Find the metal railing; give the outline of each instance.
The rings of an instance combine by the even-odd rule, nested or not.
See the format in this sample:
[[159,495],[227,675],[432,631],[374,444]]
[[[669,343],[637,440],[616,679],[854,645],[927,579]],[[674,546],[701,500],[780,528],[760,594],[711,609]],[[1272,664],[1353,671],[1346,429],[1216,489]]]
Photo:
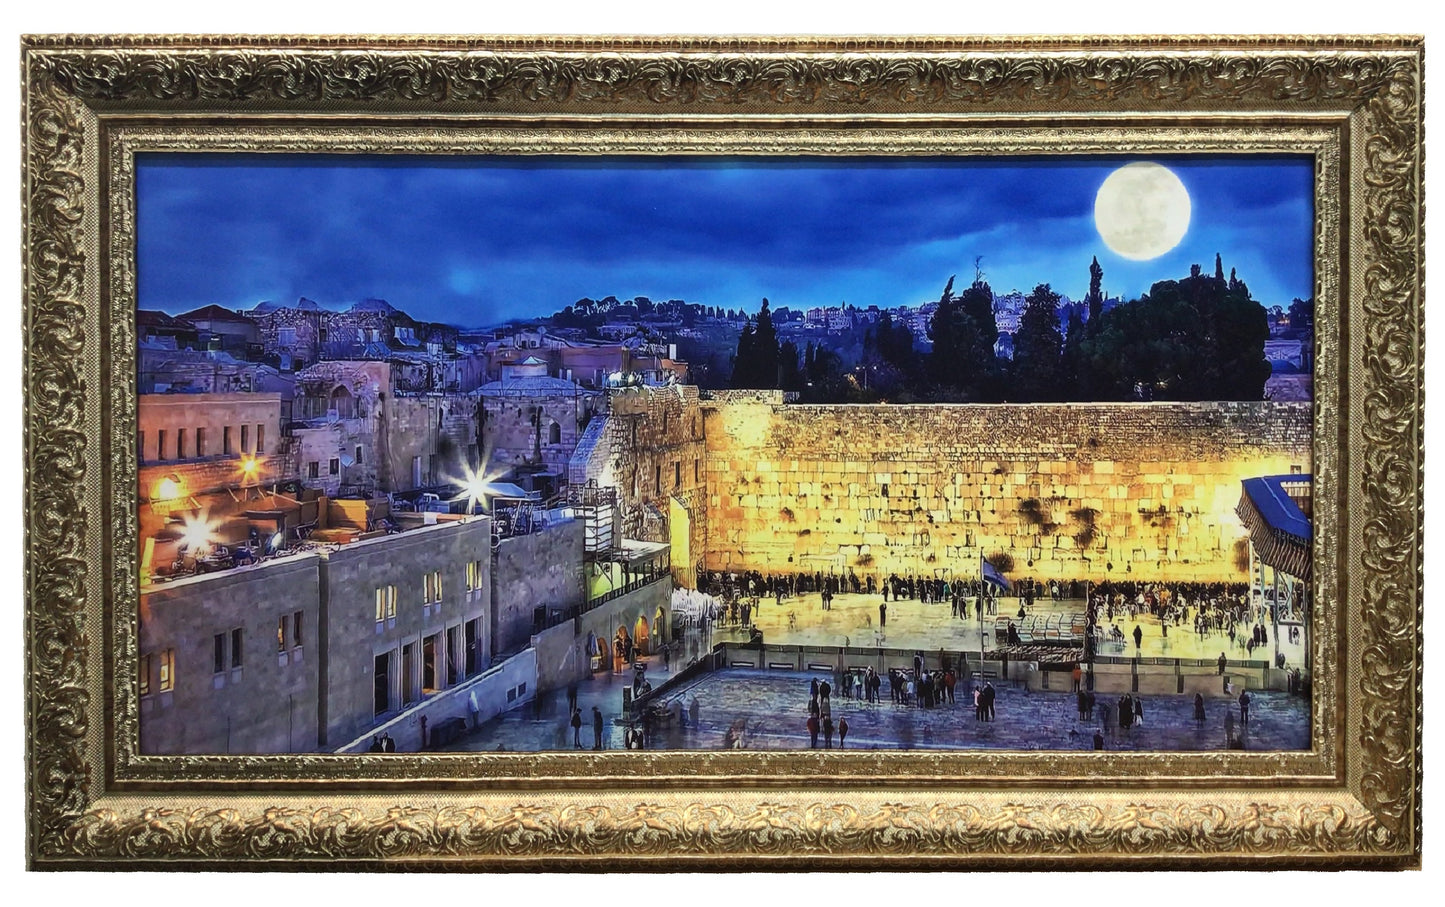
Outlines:
[[670,577],[670,572],[665,569],[655,574],[642,577],[623,586],[616,587],[597,597],[589,599],[581,605],[560,609],[548,609],[544,618],[539,619],[533,618],[533,634],[540,633],[569,621],[575,621],[583,615],[621,597],[637,591],[657,582]]

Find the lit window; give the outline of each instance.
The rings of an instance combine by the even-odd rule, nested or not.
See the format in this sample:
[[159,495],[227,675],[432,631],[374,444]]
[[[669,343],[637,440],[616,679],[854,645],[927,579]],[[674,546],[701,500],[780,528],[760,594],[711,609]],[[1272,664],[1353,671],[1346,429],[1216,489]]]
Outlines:
[[152,672],[152,657],[149,653],[141,656],[139,660],[138,670],[139,684],[139,693],[142,697],[150,695],[150,680]]
[[429,603],[440,602],[442,595],[441,574],[438,570],[424,574],[424,584],[423,603]]
[[383,586],[376,589],[376,607],[375,618],[377,622],[396,617],[396,586]]
[[467,563],[466,568],[466,575],[467,589],[470,593],[481,589],[482,573],[482,563],[479,561],[472,561]]
[[276,637],[278,654],[284,653],[286,649],[286,642],[285,644],[287,617],[283,616],[278,619]]
[[173,690],[175,681],[174,672],[175,665],[174,656],[174,649],[166,649],[161,653],[159,669],[159,679],[158,688],[160,692],[168,692]]

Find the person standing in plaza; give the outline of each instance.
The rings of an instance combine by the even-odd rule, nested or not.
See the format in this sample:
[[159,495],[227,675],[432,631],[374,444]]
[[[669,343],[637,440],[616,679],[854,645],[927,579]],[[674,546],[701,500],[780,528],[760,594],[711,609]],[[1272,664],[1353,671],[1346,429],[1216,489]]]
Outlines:
[[1142,647],[1143,630],[1137,623],[1132,634],[1136,644],[1136,653],[1140,651]]
[[574,707],[570,713],[569,723],[573,730],[574,736],[574,747],[581,750],[582,746],[580,740],[580,730],[582,723],[580,711]]
[[948,703],[951,705],[955,703],[955,688],[957,679],[954,671],[951,667],[944,675],[944,684]]
[[1241,721],[1242,726],[1249,724],[1249,709],[1251,698],[1247,690],[1242,688],[1238,701],[1240,707]]
[[1084,690],[1085,697],[1086,715],[1087,720],[1093,721],[1094,716],[1094,712],[1096,701],[1095,693],[1091,690]]
[[1134,723],[1142,727],[1144,723],[1144,715],[1142,697],[1136,697],[1134,699]]
[[603,717],[598,707],[594,705],[592,708],[593,713],[592,718],[592,724],[594,736],[594,750],[599,751],[602,749],[603,730],[604,726]]
[[840,717],[837,726],[839,738],[839,749],[844,748],[849,726],[846,717]]
[[886,598],[885,596],[885,602],[879,605],[879,625],[880,629],[886,626],[887,613]]
[[823,719],[823,729],[825,740],[825,748],[832,749],[832,741],[834,729],[834,725],[830,716]]
[[1194,701],[1194,718],[1197,724],[1201,726],[1204,724],[1206,718],[1205,711],[1205,702],[1202,693],[1197,692]]

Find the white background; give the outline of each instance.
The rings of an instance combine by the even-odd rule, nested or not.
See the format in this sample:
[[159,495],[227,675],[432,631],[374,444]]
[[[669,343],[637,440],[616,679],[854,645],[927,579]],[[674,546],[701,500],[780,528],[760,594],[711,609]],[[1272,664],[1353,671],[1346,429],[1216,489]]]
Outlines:
[[[0,361],[0,472],[9,493],[0,497],[0,551],[8,593],[2,606],[13,685],[0,690],[0,726],[8,756],[0,793],[0,868],[12,882],[4,900],[171,905],[192,900],[209,904],[298,903],[308,900],[357,905],[418,903],[441,897],[491,903],[510,898],[527,907],[565,900],[575,903],[745,903],[757,907],[778,900],[795,907],[922,903],[957,905],[1075,904],[1089,901],[1216,905],[1386,902],[1425,894],[1427,879],[1418,874],[1186,874],[874,875],[797,874],[713,879],[642,874],[629,877],[552,876],[438,877],[407,876],[90,874],[21,876],[24,846],[22,655],[20,368],[20,222],[17,203],[0,221],[0,266],[8,279],[0,283],[0,322],[14,332],[9,356]],[[842,2],[752,0],[645,2],[558,0],[491,7],[484,2],[394,3],[382,6],[355,0],[247,0],[243,3],[64,0],[12,0],[6,13],[10,69],[8,135],[0,140],[0,169],[18,202],[19,152],[19,33],[121,33],[800,34],[1233,34],[1428,33],[1424,4],[1410,0],[1335,2],[1236,0],[1110,3],[1084,0],[872,2],[861,8]],[[1442,532],[1439,511],[1427,507],[1426,540],[1437,544]],[[1425,740],[1427,757],[1439,753],[1439,710]],[[1438,504],[1441,464],[1426,474],[1431,503]],[[1426,671],[1427,701],[1438,701],[1440,671]],[[1441,365],[1427,376],[1433,391],[1439,392]],[[1425,792],[1426,818],[1441,807]],[[1445,102],[1435,97],[1427,111],[1438,114]],[[1426,849],[1427,872],[1439,864]],[[1429,447],[1438,451],[1439,434],[1432,432]],[[1426,784],[1439,775],[1426,769]]]

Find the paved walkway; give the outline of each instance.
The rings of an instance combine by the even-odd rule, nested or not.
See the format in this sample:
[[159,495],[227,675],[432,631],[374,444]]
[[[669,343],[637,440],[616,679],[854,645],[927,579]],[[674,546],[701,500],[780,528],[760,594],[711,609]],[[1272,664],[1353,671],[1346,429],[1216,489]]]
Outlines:
[[[887,699],[873,704],[834,696],[831,704],[833,721],[846,717],[850,726],[846,747],[866,749],[967,749],[1058,750],[1092,749],[1092,736],[1101,721],[1079,721],[1073,693],[1036,693],[1005,683],[997,685],[996,721],[976,722],[970,700],[930,709],[895,704]],[[698,727],[664,727],[657,731],[651,749],[708,750],[722,748],[731,731],[749,749],[792,750],[807,748],[809,741],[805,726],[809,686],[816,673],[726,668],[691,683],[678,694],[686,705],[695,694],[700,704]],[[1238,719],[1238,706],[1229,700],[1213,699],[1206,702],[1206,721],[1201,725],[1194,722],[1191,696],[1145,696],[1145,724],[1128,730],[1105,728],[1106,749],[1149,751],[1192,751],[1225,749],[1226,714]],[[528,751],[573,749],[564,691],[553,691],[539,707],[525,706],[491,721],[452,749]],[[1262,751],[1299,750],[1309,747],[1309,712],[1307,700],[1284,693],[1252,692],[1251,722],[1245,736],[1246,749]],[[598,705],[606,718],[604,748],[622,748],[622,727],[612,720],[620,710],[623,677],[602,673],[579,687],[579,702],[588,721],[581,734],[584,747],[591,748],[591,705]],[[666,674],[658,662],[647,673],[654,683]]]
[[[785,599],[780,608],[774,599],[763,599],[752,618],[769,644],[875,646],[905,649],[975,652],[979,650],[980,630],[989,634],[989,646],[998,644],[993,637],[994,615],[985,615],[981,626],[976,615],[967,620],[952,617],[950,603],[926,603],[907,599],[887,602],[887,624],[878,632],[880,595],[850,594],[835,595],[830,610],[822,611],[820,594],[808,594]],[[1249,656],[1241,636],[1233,646],[1227,636],[1219,632],[1199,637],[1190,626],[1170,626],[1166,635],[1158,618],[1144,613],[1136,621],[1122,614],[1115,622],[1126,636],[1126,645],[1104,645],[1098,654],[1132,656],[1136,654],[1132,633],[1137,624],[1143,631],[1142,647],[1136,653],[1143,656],[1213,660],[1224,650],[1232,658],[1273,662],[1275,641]],[[1084,601],[1037,599],[1030,615],[1084,613]],[[1282,639],[1280,648],[1291,668],[1303,665],[1303,642],[1292,645]],[[747,641],[747,630],[715,626],[713,640]],[[999,612],[1005,616],[1017,614],[1018,600],[1007,596],[998,602]],[[788,615],[795,617],[790,628]]]

